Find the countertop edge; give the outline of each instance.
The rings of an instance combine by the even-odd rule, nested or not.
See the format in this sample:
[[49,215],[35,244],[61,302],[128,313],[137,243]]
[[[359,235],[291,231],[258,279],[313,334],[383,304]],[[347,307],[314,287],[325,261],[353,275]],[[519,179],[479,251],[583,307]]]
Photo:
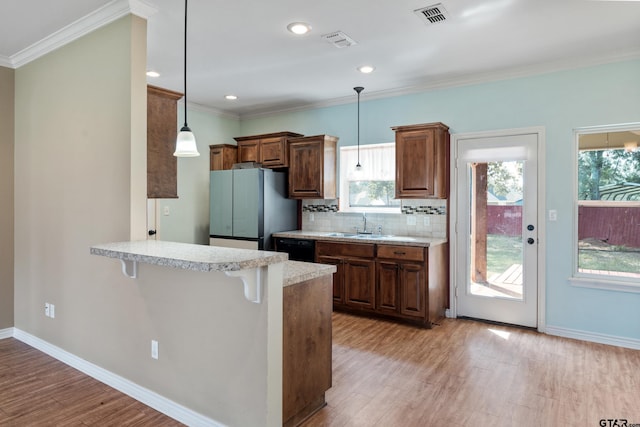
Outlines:
[[224,248],[212,246],[182,243],[147,240],[140,241],[127,241],[93,245],[90,249],[90,254],[123,260],[170,267],[174,268],[204,272],[219,271],[223,272],[230,271],[237,271],[261,267],[287,261],[289,256],[285,253],[231,248]]
[[440,245],[449,242],[444,238],[440,238],[413,236],[397,236],[392,240],[376,238],[364,238],[360,237],[356,238],[340,236],[328,236],[329,232],[309,231],[297,230],[291,231],[273,233],[272,237],[294,238],[309,239],[319,241],[354,243],[369,243],[402,246],[412,246],[427,247]]
[[337,271],[336,265],[321,264],[296,261],[286,261],[284,268],[284,281],[283,285],[286,287],[327,275],[332,274]]

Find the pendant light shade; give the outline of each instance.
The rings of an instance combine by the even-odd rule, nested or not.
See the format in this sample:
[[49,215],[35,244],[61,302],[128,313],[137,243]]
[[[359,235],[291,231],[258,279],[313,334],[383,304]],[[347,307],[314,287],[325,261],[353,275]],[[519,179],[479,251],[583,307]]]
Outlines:
[[189,127],[186,126],[181,128],[180,132],[178,134],[176,144],[176,151],[174,152],[174,156],[181,157],[195,157],[200,155],[197,149],[195,137],[191,131]]
[[195,137],[187,123],[187,4],[188,0],[185,0],[185,8],[184,41],[184,124],[177,136],[176,145],[176,149],[173,155],[177,157],[195,157],[200,155],[197,149]]
[[362,168],[359,157],[360,135],[360,94],[364,89],[364,87],[353,87],[354,91],[356,91],[357,95],[357,158],[356,171],[360,171]]

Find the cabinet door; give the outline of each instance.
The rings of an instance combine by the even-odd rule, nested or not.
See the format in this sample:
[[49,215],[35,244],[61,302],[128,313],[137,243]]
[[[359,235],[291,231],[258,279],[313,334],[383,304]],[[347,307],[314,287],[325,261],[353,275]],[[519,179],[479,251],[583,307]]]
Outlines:
[[335,265],[337,267],[337,271],[333,275],[333,300],[334,304],[339,305],[343,305],[345,301],[344,294],[344,283],[343,279],[344,275],[344,267],[341,258],[328,256],[318,256],[316,260],[319,263]]
[[352,259],[348,258],[344,260],[344,276],[345,302],[347,306],[370,309],[374,309],[375,305],[375,261],[370,260]]
[[177,198],[177,158],[173,155],[178,128],[177,123],[177,100],[181,98],[183,94],[152,86],[148,86],[147,91],[147,198]]
[[409,263],[404,263],[400,265],[400,297],[401,301],[400,310],[401,314],[406,315],[424,318],[426,311],[426,291],[427,287],[426,270],[425,264]]
[[260,139],[254,140],[238,141],[238,162],[260,162]]
[[289,159],[290,163],[289,176],[289,196],[292,198],[322,198],[323,194],[323,152],[322,143],[317,142],[290,143],[290,155]]
[[260,140],[260,150],[261,162],[263,166],[274,167],[284,167],[288,166],[288,152],[286,149],[286,139],[279,137],[273,137],[271,138],[265,138]]
[[233,165],[237,160],[237,147],[235,146],[220,144],[222,145],[210,145],[210,170],[226,170],[231,169]]
[[402,131],[396,133],[396,197],[433,197],[435,194],[434,184],[435,178],[435,133],[433,129],[426,129],[422,130]]
[[390,312],[397,313],[399,309],[399,304],[398,300],[399,296],[398,263],[392,262],[378,261],[377,264],[377,276],[378,284],[376,308],[382,312]]

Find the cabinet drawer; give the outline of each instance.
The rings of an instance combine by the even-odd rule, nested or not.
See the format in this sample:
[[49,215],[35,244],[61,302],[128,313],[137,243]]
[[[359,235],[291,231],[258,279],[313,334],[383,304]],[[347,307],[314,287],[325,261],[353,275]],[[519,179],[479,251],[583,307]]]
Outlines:
[[424,261],[425,257],[424,253],[426,248],[420,247],[394,245],[390,245],[380,244],[378,247],[377,254],[378,258],[395,259],[405,261]]
[[353,257],[374,258],[374,244],[342,243],[335,243],[319,241],[316,244],[316,256],[348,256]]

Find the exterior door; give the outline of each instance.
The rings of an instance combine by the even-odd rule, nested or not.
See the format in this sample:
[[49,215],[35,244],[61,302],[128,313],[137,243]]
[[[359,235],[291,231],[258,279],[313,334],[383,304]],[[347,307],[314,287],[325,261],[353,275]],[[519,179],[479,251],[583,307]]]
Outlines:
[[538,133],[521,134],[456,140],[457,222],[455,263],[456,267],[455,287],[457,316],[465,316],[531,327],[537,327],[538,298],[537,279],[538,266],[537,179],[537,165]]

